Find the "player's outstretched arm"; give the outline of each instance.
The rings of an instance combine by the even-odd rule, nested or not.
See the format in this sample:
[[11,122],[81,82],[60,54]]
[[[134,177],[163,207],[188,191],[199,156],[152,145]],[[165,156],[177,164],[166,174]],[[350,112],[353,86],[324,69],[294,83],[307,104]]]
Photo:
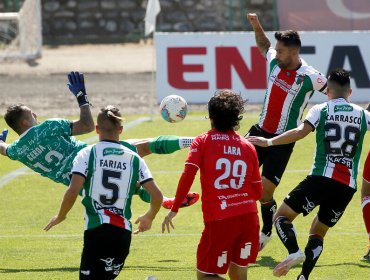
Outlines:
[[9,145],[5,143],[6,141],[7,136],[8,132],[7,128],[6,130],[5,128],[2,133],[0,135],[0,154],[4,155],[4,156],[8,155],[6,154],[6,150]]
[[247,141],[248,140],[253,144],[257,146],[266,147],[276,145],[282,145],[292,143],[297,141],[305,137],[311,132],[314,130],[313,126],[307,122],[304,122],[298,127],[294,129],[287,131],[284,133],[275,137],[268,139],[261,137],[251,136],[247,137]]
[[70,211],[74,204],[78,195],[82,188],[85,181],[84,177],[78,174],[73,174],[72,176],[70,185],[65,194],[59,210],[58,214],[52,218],[49,222],[44,228],[45,231],[47,231],[51,229],[51,228],[65,220],[69,211]]
[[255,33],[255,37],[257,45],[258,48],[261,54],[265,57],[267,50],[270,48],[271,44],[270,40],[267,37],[259,21],[258,16],[254,13],[248,13],[247,15],[247,19],[250,23]]
[[370,103],[369,103],[366,108],[366,110],[370,112]]
[[78,135],[86,133],[93,131],[95,127],[93,119],[90,108],[90,104],[88,100],[85,86],[84,77],[83,73],[75,72],[69,72],[68,77],[69,82],[67,85],[72,94],[76,97],[80,108],[80,119],[73,122],[72,135]]
[[181,137],[173,135],[162,135],[155,138],[150,138],[133,141],[127,141],[136,147],[138,154],[143,157],[152,153],[159,154],[168,154],[172,153],[181,149],[188,148],[194,139],[194,137]]
[[150,207],[148,211],[143,215],[138,217],[134,224],[138,224],[138,229],[133,233],[136,234],[149,230],[151,228],[152,222],[156,216],[161,207],[163,199],[163,197],[162,193],[154,181],[155,180],[151,180],[149,181],[144,183],[143,186],[149,193],[151,197]]

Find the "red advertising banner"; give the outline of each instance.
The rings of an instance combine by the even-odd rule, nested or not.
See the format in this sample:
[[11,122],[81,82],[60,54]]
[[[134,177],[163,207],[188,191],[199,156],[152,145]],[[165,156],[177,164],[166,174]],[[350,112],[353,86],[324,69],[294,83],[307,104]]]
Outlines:
[[279,29],[282,30],[292,29],[302,31],[331,30],[329,31],[357,30],[370,30],[370,0],[312,0],[308,1],[286,0],[278,0],[277,3],[279,22]]

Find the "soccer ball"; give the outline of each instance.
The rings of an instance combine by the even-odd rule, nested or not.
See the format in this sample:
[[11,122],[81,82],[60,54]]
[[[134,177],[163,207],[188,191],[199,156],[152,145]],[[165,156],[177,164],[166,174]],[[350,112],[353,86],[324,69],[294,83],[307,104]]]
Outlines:
[[187,104],[187,103],[183,97],[176,95],[169,95],[162,100],[160,104],[160,112],[164,120],[168,122],[174,123],[182,121],[186,116],[188,111]]

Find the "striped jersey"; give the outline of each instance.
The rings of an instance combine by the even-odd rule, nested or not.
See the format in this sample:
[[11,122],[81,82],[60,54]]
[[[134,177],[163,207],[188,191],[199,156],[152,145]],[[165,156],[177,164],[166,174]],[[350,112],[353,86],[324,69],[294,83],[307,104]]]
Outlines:
[[367,130],[370,130],[370,113],[357,105],[348,102],[342,98],[337,98],[324,103],[313,106],[309,111],[304,121],[309,123],[316,128],[316,148],[313,166],[310,175],[324,176],[330,178],[347,185],[352,188],[357,189],[356,179],[358,174],[360,158],[364,137]]
[[71,136],[72,132],[71,121],[64,119],[49,119],[42,123],[30,128],[21,135],[18,140],[9,145],[6,151],[9,158],[13,160],[17,160],[36,172],[55,181],[68,186],[70,181],[70,173],[73,160],[79,151],[84,148],[86,144],[77,140]]
[[315,90],[325,93],[327,80],[325,76],[302,60],[302,65],[296,70],[281,69],[276,58],[276,49],[270,48],[266,54],[266,59],[269,63],[269,72],[268,85],[265,96],[263,109],[259,121],[259,126],[265,131],[272,134],[280,134],[288,130],[295,128],[300,125],[302,114],[308,102]]
[[138,181],[142,184],[148,181],[152,180],[152,175],[145,162],[138,154],[127,147],[124,142],[102,141],[94,145],[88,146],[80,151],[77,155],[73,163],[72,173],[81,175],[86,178],[83,188],[82,195],[83,196],[82,203],[85,208],[85,230],[95,228],[102,224],[111,224],[131,231],[132,227],[130,221],[131,215],[131,202],[135,189],[136,184]]

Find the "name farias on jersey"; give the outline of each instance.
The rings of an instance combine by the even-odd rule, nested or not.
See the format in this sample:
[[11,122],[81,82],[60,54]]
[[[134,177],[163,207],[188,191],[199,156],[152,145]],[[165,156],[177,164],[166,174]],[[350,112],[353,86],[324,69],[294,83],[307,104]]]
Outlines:
[[[241,152],[240,147],[226,146],[227,145],[223,146],[223,150],[224,154],[228,154],[241,156]],[[230,139],[231,138],[227,135],[221,134],[213,134],[215,135],[211,135],[211,140],[214,141],[229,141]],[[231,136],[232,139],[237,141],[241,140],[237,137]]]
[[[117,160],[113,160],[101,159],[100,162],[100,167],[104,167],[111,168],[115,169],[126,170],[126,162],[122,162]],[[103,151],[103,156],[116,155],[123,155],[124,153],[125,152],[121,149],[111,148],[105,148]]]

